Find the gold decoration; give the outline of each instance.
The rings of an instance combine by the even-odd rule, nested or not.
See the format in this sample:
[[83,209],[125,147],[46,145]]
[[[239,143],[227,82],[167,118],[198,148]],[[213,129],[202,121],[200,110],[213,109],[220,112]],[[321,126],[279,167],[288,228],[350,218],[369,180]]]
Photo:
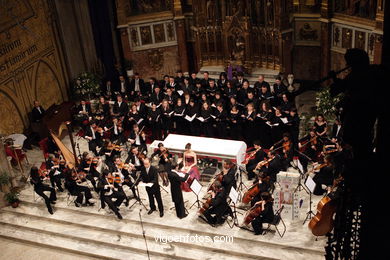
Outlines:
[[155,71],[157,71],[161,69],[164,63],[164,57],[162,51],[158,50],[160,49],[154,49],[156,50],[151,50],[148,52],[149,64],[153,69]]
[[15,133],[22,133],[23,131],[23,123],[20,115],[17,108],[13,102],[7,96],[0,92],[0,117],[4,123],[0,124],[0,133],[3,134],[7,135]]

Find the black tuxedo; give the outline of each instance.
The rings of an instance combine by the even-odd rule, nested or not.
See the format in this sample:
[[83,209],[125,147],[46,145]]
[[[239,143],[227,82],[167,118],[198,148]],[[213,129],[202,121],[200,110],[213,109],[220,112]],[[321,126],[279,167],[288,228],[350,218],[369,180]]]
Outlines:
[[[116,90],[122,94],[122,95],[125,94],[126,94],[130,92],[130,88],[129,84],[125,79],[123,82],[119,81],[116,89],[118,89]],[[125,91],[125,92],[122,91],[122,83]]]
[[88,140],[89,148],[89,150],[93,152],[96,156],[98,154],[96,150],[97,147],[101,147],[102,145],[102,140],[103,134],[96,132],[92,129],[90,128],[92,127],[87,127],[85,131],[85,137],[91,137],[93,138],[93,133],[95,134],[95,138],[94,139],[90,140]]
[[122,101],[120,105],[119,104],[117,101],[114,104],[113,109],[113,113],[115,114],[119,114],[119,116],[126,116],[129,111],[129,108],[127,103],[123,101]]
[[162,101],[164,98],[164,94],[161,92],[160,91],[157,95],[154,91],[151,96],[151,102],[157,105],[159,105]]
[[[135,91],[135,86],[136,80],[134,79],[133,78],[130,82],[130,91]],[[139,77],[139,82],[138,80],[139,86],[139,92],[140,90],[141,92],[144,87],[144,80],[140,78]]]
[[160,213],[163,213],[164,210],[162,201],[161,196],[160,188],[158,180],[158,172],[156,168],[152,166],[150,166],[148,173],[146,167],[142,167],[141,172],[141,178],[144,183],[153,183],[153,186],[149,187],[145,187],[148,195],[150,208],[152,210],[156,210],[154,199],[156,199]]
[[[106,203],[113,212],[117,215],[118,215],[118,208],[126,198],[126,197],[125,193],[118,190],[114,190],[110,188],[110,184],[107,180],[106,178],[101,178],[98,185],[100,192],[100,196],[102,208],[104,208],[105,204]],[[113,198],[116,198],[115,202],[114,203]]]
[[181,183],[187,180],[188,176],[187,173],[185,177],[181,177],[167,168],[168,178],[170,182],[172,201],[174,202],[175,206],[177,217],[182,218],[186,216],[184,203],[183,200],[183,196],[181,188]]
[[[91,114],[91,105],[87,103],[86,105],[85,103],[85,111],[89,114],[87,115]],[[78,113],[82,112],[83,111],[83,107],[82,104],[79,104],[77,109]]]
[[34,107],[32,110],[32,118],[33,122],[40,122],[44,115],[45,110],[44,110],[42,106],[39,106],[39,110],[37,107]]
[[335,138],[340,139],[342,137],[343,129],[341,126],[339,130],[338,131],[338,126],[337,124],[333,124],[332,130],[331,133],[331,138]]

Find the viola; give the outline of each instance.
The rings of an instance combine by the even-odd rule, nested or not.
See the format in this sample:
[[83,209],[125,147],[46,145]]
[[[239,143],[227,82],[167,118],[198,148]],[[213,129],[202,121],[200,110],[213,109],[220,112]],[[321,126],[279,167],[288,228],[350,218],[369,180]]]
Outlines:
[[287,159],[287,155],[289,152],[290,151],[292,142],[289,140],[288,141],[284,141],[282,145],[284,154]]

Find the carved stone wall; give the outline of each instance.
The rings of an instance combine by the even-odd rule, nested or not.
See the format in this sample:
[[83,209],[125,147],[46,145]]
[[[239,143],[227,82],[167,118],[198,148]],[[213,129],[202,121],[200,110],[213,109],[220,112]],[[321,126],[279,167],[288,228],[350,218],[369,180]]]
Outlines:
[[7,0],[2,2],[0,10],[0,117],[3,121],[0,125],[0,134],[20,133],[29,126],[28,115],[32,108],[33,100],[39,100],[45,109],[53,104],[61,102],[67,98],[65,74],[65,65],[58,38],[55,23],[55,16],[48,0]]

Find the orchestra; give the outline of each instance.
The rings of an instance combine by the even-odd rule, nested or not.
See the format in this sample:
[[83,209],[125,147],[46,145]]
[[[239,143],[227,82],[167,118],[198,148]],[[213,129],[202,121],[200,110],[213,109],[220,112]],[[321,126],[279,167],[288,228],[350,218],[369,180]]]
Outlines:
[[[294,157],[298,157],[306,172],[312,176],[317,185],[314,194],[321,195],[328,190],[336,175],[338,163],[332,163],[343,158],[342,131],[339,121],[334,125],[329,139],[327,135],[327,123],[323,115],[318,115],[311,128],[307,130],[307,134],[299,139],[299,115],[282,82],[277,82],[272,92],[262,76],[253,89],[243,77],[237,82],[230,81],[225,78],[216,82],[205,73],[205,78],[201,80],[195,77],[183,78],[166,77],[161,83],[151,78],[146,85],[137,73],[129,86],[122,76],[119,93],[107,82],[107,90],[102,92],[96,104],[82,99],[74,117],[75,121],[83,119],[81,136],[88,142],[88,151],[82,154],[76,168],[66,162],[53,141],[51,146],[56,157],[50,156],[46,162],[46,171],[36,173],[35,168],[31,170],[31,181],[34,185],[34,191],[44,198],[49,212],[54,213],[51,205],[56,201],[55,188],[60,192],[64,191],[62,182],[70,194],[76,197],[74,203],[76,207],[94,205],[93,197],[98,197],[102,209],[106,206],[121,220],[120,206],[129,206],[130,197],[125,193],[131,190],[135,201],[142,201],[137,186],[144,183],[149,202],[148,215],[159,209],[160,217],[164,217],[164,207],[160,189],[169,186],[177,217],[181,219],[186,217],[188,213],[184,203],[183,192],[192,191],[191,184],[194,179],[200,180],[201,173],[198,168],[198,156],[191,148],[191,143],[186,144],[183,154],[174,155],[160,142],[156,150],[149,154],[147,149],[149,143],[155,140],[161,140],[171,133],[240,140],[244,140],[249,147],[242,163],[252,184],[243,193],[240,203],[250,206],[245,218],[244,225],[251,225],[256,235],[263,232],[262,224],[273,219],[272,195],[278,172],[286,170],[290,167]],[[232,187],[237,188],[237,167],[232,161],[226,160],[207,188],[207,194],[199,211],[199,216],[213,226],[223,223],[232,213],[229,195]],[[50,179],[51,187],[42,183],[45,179]],[[50,199],[42,191],[51,191]],[[115,96],[115,101],[109,99]],[[313,168],[309,170],[311,163]]]

